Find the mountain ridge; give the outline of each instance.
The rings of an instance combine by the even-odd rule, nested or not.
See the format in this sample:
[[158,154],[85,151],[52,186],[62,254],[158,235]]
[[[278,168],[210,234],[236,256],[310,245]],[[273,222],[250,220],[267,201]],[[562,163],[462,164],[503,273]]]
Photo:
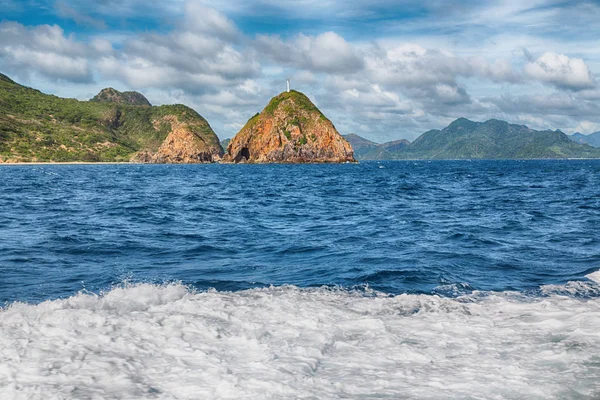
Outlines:
[[145,96],[138,92],[134,91],[129,91],[121,92],[113,88],[104,88],[95,96],[89,101],[94,102],[104,102],[122,104],[126,105],[145,106],[152,106]]
[[583,144],[587,144],[593,147],[600,148],[600,131],[588,134],[582,134],[578,132],[568,136],[570,139],[578,143]]
[[432,129],[422,134],[411,143],[404,143],[401,147],[385,152],[382,149],[383,144],[377,145],[376,150],[360,154],[360,159],[495,159],[600,158],[600,149],[596,149],[586,144],[575,143],[569,136],[559,130],[550,130],[540,131],[534,130],[524,125],[513,124],[497,119],[491,119],[484,122],[472,121],[466,118],[458,118],[442,129]]
[[411,143],[406,139],[401,139],[383,143],[379,143],[369,140],[354,133],[351,134],[343,135],[346,140],[352,145],[356,158],[360,160],[386,160],[393,159],[393,154]]
[[398,154],[401,159],[413,158],[434,159],[520,159],[543,158],[600,158],[600,152],[590,147],[572,142],[564,133],[558,130],[536,131],[524,125],[513,124],[496,119],[491,119],[484,122],[476,122],[463,118],[459,118],[441,130],[432,130],[424,133]]

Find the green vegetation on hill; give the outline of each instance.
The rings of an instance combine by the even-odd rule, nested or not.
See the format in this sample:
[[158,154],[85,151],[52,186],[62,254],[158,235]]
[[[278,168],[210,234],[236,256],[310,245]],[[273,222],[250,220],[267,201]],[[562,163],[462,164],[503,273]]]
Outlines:
[[112,88],[106,88],[93,98],[89,101],[96,102],[110,102],[120,104],[130,105],[147,106],[151,106],[150,102],[140,93],[132,91],[120,92]]
[[1,73],[0,74],[0,81],[8,82],[9,83],[13,84],[16,83],[7,76]]
[[600,150],[585,144],[577,143],[561,131],[539,131],[533,130],[523,125],[517,125],[494,119],[483,122],[476,122],[463,118],[459,118],[442,130],[431,130],[424,133],[411,143],[403,140],[381,144],[365,144],[351,135],[347,137],[356,150],[355,142],[363,152],[357,152],[360,159],[367,160],[406,159],[534,159],[557,158],[600,158]]
[[600,158],[600,151],[589,146],[575,143],[569,139],[567,135],[559,131],[535,131],[523,125],[517,125],[493,119],[485,122],[474,122],[461,117],[442,130],[432,130],[423,134],[403,150],[397,154],[397,158],[408,159],[523,159],[546,158]]
[[355,157],[360,160],[391,160],[395,158],[397,153],[404,150],[404,148],[410,144],[409,140],[403,139],[380,144],[369,140],[355,134],[350,134],[344,136],[351,144],[354,150]]
[[379,144],[364,138],[356,134],[353,133],[343,136],[351,145],[354,151],[354,155],[356,159],[362,160],[366,159],[365,155],[379,146]]
[[142,150],[156,151],[171,130],[171,123],[162,117],[170,115],[177,117],[180,122],[185,122],[192,128],[194,133],[208,143],[219,146],[218,139],[206,121],[192,109],[182,105],[171,105],[156,107],[123,104],[97,99],[93,101],[81,101],[56,97],[15,83],[4,75],[0,75],[0,161],[27,162],[33,161],[44,162],[52,161],[57,162],[125,162],[130,160],[134,154]]
[[377,148],[372,150],[365,154],[364,159],[371,160],[390,160],[394,159],[396,154],[405,150],[410,143],[409,141],[405,139],[398,140],[384,143],[377,146]]
[[267,115],[272,116],[282,102],[289,99],[291,100],[283,111],[289,113],[295,113],[298,109],[306,111],[310,113],[314,112],[318,113],[323,120],[328,120],[324,115],[312,102],[306,95],[295,90],[290,90],[290,92],[283,92],[271,99],[271,100],[263,111]]

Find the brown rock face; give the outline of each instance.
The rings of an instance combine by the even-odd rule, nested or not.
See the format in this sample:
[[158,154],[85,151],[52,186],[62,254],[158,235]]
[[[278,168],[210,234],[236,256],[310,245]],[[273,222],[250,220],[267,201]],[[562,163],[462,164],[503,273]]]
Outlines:
[[153,121],[155,129],[158,130],[166,124],[170,126],[170,130],[166,138],[155,152],[148,150],[141,151],[134,156],[131,161],[145,163],[208,163],[220,161],[223,154],[223,151],[216,136],[206,121],[200,126],[183,122],[175,115],[167,115]]
[[276,163],[332,163],[355,162],[351,145],[338,133],[334,126],[314,105],[304,94],[294,91],[282,93],[271,100],[268,106],[260,113],[251,118],[238,134],[229,143],[224,159],[225,162]]

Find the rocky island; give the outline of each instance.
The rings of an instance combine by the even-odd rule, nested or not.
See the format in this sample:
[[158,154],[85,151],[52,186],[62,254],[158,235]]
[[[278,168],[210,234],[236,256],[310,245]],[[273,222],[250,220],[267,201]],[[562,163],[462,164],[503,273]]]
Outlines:
[[220,161],[223,153],[219,140],[207,121],[194,110],[184,105],[153,106],[142,94],[135,92],[120,92],[111,88],[104,89],[90,101],[81,101],[56,97],[18,84],[0,73],[0,162],[133,162],[156,163],[207,163]]
[[332,163],[355,162],[352,146],[339,134],[334,126],[309,99],[302,93],[293,90],[288,92],[284,92],[273,98],[261,113],[254,115],[229,143],[224,158],[225,162],[238,163],[242,162],[257,163]]

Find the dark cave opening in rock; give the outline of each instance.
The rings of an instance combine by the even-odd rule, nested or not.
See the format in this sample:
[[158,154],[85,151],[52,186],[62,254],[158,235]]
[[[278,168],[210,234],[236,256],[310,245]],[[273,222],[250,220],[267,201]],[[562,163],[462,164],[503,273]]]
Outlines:
[[244,158],[246,161],[250,159],[250,153],[248,148],[246,147],[245,147],[241,149],[241,150],[237,155],[234,160],[235,163],[241,162]]

